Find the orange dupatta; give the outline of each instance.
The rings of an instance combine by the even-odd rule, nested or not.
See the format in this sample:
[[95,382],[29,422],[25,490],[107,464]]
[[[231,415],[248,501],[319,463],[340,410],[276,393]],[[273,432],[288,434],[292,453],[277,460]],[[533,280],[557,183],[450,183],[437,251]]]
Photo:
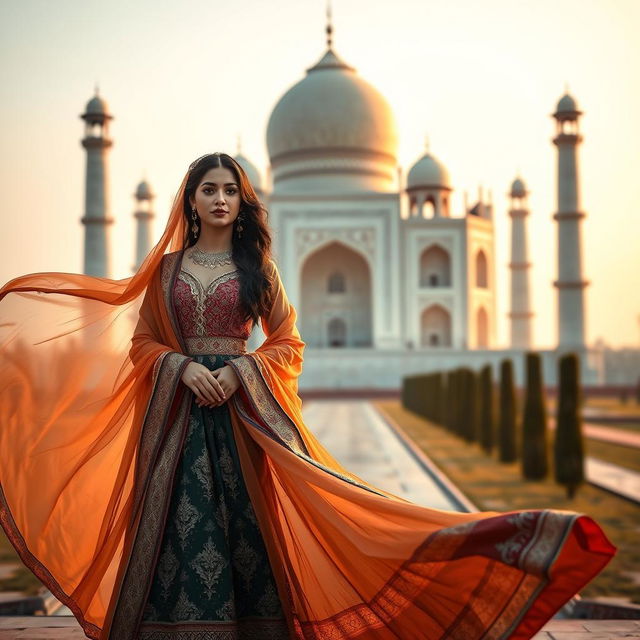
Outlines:
[[[183,441],[192,394],[179,379],[190,357],[185,353],[170,298],[185,232],[181,207],[185,175],[162,238],[133,277],[118,281],[75,274],[33,274],[12,280],[0,290],[3,361],[0,380],[0,522],[24,562],[76,616],[88,637],[102,640],[134,638],[153,570],[173,475]],[[277,297],[269,317],[261,319],[267,340],[255,351],[229,360],[243,384],[228,402],[244,477],[260,524],[289,624],[291,638],[382,640],[402,638],[529,638],[572,596],[608,564],[616,549],[590,517],[568,511],[536,510],[516,512],[457,513],[419,506],[375,487],[342,468],[303,423],[297,387],[304,346],[295,324],[296,316],[277,275]]]

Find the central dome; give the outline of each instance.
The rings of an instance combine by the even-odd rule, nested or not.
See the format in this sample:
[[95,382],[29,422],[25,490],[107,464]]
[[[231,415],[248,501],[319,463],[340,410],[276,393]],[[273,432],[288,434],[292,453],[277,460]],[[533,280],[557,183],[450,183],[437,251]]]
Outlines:
[[[307,70],[307,75],[287,91],[278,102],[270,117],[267,129],[267,143],[276,190],[301,191],[312,186],[309,179],[313,173],[323,173],[326,187],[327,173],[333,173],[334,186],[340,181],[345,188],[388,191],[396,178],[396,158],[398,143],[397,126],[390,106],[384,97],[329,48],[319,62]],[[350,175],[348,183],[344,183],[345,173]]]

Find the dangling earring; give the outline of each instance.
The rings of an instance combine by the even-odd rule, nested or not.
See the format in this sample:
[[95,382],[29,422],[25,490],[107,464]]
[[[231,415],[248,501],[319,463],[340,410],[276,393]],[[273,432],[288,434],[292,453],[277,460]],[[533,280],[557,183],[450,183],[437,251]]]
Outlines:
[[240,213],[237,220],[238,220],[238,224],[236,228],[238,238],[241,238],[243,229],[242,223],[244,219],[244,217],[241,211]]
[[199,234],[199,228],[196,222],[198,218],[197,213],[195,207],[192,211],[192,216],[193,224],[191,228],[193,234],[195,238],[197,238]]

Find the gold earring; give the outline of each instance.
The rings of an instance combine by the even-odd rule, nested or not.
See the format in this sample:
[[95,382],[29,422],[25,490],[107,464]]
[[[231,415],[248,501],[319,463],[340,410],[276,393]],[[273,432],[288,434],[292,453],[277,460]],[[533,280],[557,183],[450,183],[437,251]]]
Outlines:
[[191,228],[193,234],[197,239],[198,233],[199,235],[199,230],[198,226],[196,222],[198,218],[197,213],[195,207],[192,211],[192,216],[193,224]]
[[238,217],[238,224],[236,228],[239,239],[240,238],[242,237],[242,233],[243,229],[242,222],[244,218],[241,211]]

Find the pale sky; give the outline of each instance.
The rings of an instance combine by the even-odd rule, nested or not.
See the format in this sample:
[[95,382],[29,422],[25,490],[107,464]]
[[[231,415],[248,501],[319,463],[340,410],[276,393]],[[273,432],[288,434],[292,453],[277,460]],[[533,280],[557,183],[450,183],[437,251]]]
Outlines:
[[[429,135],[431,151],[447,166],[453,183],[452,215],[462,214],[464,189],[474,201],[480,185],[493,193],[496,228],[498,295],[498,346],[508,345],[509,244],[508,189],[519,170],[530,191],[529,244],[533,262],[532,277],[535,347],[553,347],[557,341],[556,292],[551,283],[556,278],[556,173],[555,122],[550,116],[567,85],[582,111],[580,157],[585,277],[593,283],[586,289],[586,331],[589,344],[601,337],[612,346],[640,345],[640,44],[636,31],[640,22],[640,0],[333,0],[334,50],[388,98],[396,117],[400,136],[399,161],[405,173],[423,152],[425,135]],[[110,130],[115,143],[110,155],[111,212],[113,216],[114,277],[128,277],[134,258],[133,191],[144,175],[157,193],[154,240],[165,225],[171,199],[189,163],[199,155],[217,150],[235,154],[238,133],[242,138],[242,152],[267,173],[266,127],[270,113],[281,96],[325,53],[325,0],[251,0],[223,3],[200,0],[109,0],[1,0],[0,13],[0,281],[36,271],[82,272],[85,154],[81,146],[84,124],[79,118],[97,83],[114,116]]]

